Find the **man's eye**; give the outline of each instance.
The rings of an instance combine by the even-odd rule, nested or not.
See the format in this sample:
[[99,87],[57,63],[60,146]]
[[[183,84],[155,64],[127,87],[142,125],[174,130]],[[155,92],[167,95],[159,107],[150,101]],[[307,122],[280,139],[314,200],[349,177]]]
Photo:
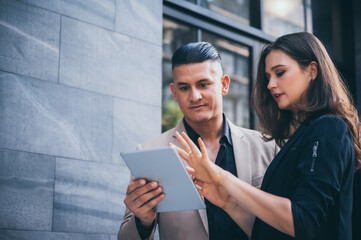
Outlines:
[[277,77],[281,77],[284,73],[286,71],[283,71],[279,72],[275,75],[277,75]]
[[188,87],[180,87],[179,89],[182,91],[184,91],[188,90]]
[[198,85],[202,88],[204,88],[208,86],[208,84],[206,83],[201,83]]

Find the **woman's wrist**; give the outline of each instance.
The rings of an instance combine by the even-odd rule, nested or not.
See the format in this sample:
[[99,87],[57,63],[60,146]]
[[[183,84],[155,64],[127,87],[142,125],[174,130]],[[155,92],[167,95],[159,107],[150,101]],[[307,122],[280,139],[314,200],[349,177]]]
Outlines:
[[222,186],[224,181],[225,173],[226,171],[219,167],[220,166],[214,165],[215,169],[216,168],[214,172],[216,173],[212,175],[213,184],[214,183],[218,186]]
[[232,197],[230,197],[227,202],[225,206],[224,205],[223,210],[229,214],[233,212],[234,211],[235,211],[240,207],[236,200]]

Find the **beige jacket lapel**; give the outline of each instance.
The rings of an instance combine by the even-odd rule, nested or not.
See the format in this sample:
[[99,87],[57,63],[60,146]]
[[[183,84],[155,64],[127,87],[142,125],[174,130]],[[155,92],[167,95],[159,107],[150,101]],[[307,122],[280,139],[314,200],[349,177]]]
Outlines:
[[237,172],[237,177],[250,184],[251,184],[252,180],[251,156],[251,152],[249,144],[240,128],[236,126],[227,119],[231,132],[235,161]]

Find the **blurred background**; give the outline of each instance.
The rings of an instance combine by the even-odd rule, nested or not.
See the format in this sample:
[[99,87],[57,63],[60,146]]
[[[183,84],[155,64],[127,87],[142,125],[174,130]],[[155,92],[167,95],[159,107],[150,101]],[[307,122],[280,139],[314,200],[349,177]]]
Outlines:
[[169,0],[0,0],[0,239],[115,239],[125,210],[123,201],[130,174],[118,153],[134,150],[136,145],[175,126],[182,116],[168,89],[171,78],[171,56],[176,49],[185,43],[199,41],[210,41],[220,52],[224,71],[232,79],[230,92],[224,99],[224,112],[235,124],[248,128],[257,128],[257,120],[249,105],[250,95],[259,53],[263,45],[286,33],[305,31],[314,33],[325,45],[350,90],[359,111],[361,106],[361,1],[354,0]]

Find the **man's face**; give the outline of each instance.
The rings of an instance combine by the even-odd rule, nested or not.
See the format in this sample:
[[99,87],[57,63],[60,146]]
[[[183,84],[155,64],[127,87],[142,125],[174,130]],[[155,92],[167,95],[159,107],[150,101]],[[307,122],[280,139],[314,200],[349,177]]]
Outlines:
[[186,64],[175,67],[172,72],[173,79],[174,83],[171,83],[170,87],[175,101],[178,102],[180,108],[187,122],[191,124],[199,124],[222,117],[222,97],[228,93],[230,78],[226,75],[222,76],[222,71],[220,62],[208,60],[200,63]]

